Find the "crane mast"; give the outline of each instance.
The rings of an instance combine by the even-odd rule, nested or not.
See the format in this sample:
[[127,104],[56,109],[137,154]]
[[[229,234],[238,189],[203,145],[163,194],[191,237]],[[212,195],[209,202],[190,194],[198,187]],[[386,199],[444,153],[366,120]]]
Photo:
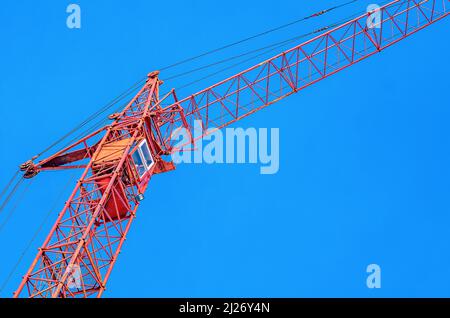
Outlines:
[[[31,178],[43,171],[82,168],[84,171],[24,277],[14,296],[43,297],[101,297],[149,182],[153,175],[173,170],[175,166],[170,160],[170,154],[181,150],[173,133],[184,128],[191,134],[189,143],[195,144],[195,136],[203,136],[215,130],[220,129],[307,87],[381,51],[449,15],[449,0],[397,0],[333,28],[318,30],[319,35],[309,40],[199,92],[179,100],[174,89],[160,97],[160,80],[158,71],[150,73],[143,87],[121,112],[110,115],[112,123],[84,137],[54,154],[35,163],[31,159],[21,166],[25,178]],[[200,120],[202,125],[194,125],[195,120]]]

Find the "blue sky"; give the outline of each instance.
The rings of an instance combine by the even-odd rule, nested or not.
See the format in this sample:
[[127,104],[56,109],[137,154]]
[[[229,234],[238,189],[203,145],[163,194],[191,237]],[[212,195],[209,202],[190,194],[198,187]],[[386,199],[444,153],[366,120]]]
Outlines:
[[[450,142],[448,79],[449,19],[445,19],[383,52],[239,122],[235,127],[280,128],[280,171],[273,175],[261,175],[257,164],[211,165],[204,164],[180,165],[176,171],[154,177],[110,279],[104,297],[413,297],[450,296],[449,212]],[[0,9],[0,35],[2,42],[0,53],[0,105],[3,117],[1,128],[1,186],[5,184],[17,167],[149,72],[183,59],[283,24],[345,1],[199,1],[86,1],[10,1],[2,1]],[[0,231],[2,258],[0,265],[0,285],[4,281],[48,212],[53,211],[0,296],[10,297],[33,259],[81,171],[43,173],[36,177],[6,225]],[[359,2],[307,23],[302,23],[160,75],[161,79],[196,66],[308,32],[364,10],[371,1]],[[69,3],[80,4],[82,12],[82,28],[76,31],[66,28],[66,8]],[[372,263],[380,264],[382,272],[382,289],[366,288],[366,266]],[[176,87],[203,75],[165,81],[166,88]],[[181,97],[214,83],[212,79],[178,93]],[[11,212],[8,208],[0,216],[1,224]],[[216,80],[238,72],[238,68],[220,76]],[[69,181],[71,186],[61,192]]]

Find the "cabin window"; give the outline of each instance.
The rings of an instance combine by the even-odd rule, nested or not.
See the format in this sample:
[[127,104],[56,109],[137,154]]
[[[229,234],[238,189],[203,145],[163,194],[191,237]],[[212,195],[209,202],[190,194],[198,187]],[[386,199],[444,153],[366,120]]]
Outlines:
[[153,166],[154,162],[152,157],[146,140],[143,140],[138,146],[132,156],[134,162],[137,170],[139,174],[139,177],[141,177]]
[[153,159],[150,153],[148,145],[146,140],[144,140],[144,141],[139,147],[146,166],[148,170],[153,164]]

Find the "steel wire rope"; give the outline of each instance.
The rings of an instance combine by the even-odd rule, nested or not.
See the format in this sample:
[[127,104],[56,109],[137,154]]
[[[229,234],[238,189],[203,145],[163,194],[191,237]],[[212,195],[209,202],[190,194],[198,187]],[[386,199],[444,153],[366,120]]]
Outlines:
[[[257,34],[243,39],[197,55],[163,67],[159,69],[160,71],[167,70],[186,63],[200,58],[226,49],[251,40],[274,32],[293,25],[322,15],[329,12],[352,4],[359,0],[352,0],[346,2],[307,16]],[[60,143],[94,119],[111,108],[118,102],[123,99],[134,91],[146,81],[146,77],[144,77],[138,81],[118,96],[102,107],[68,132],[56,140],[37,154],[35,158],[39,157]]]
[[160,70],[163,70],[177,66],[208,55],[218,52],[231,47],[242,43],[274,32],[293,25],[324,14],[333,10],[344,7],[353,3],[357,2],[359,0],[353,0],[342,4],[334,6],[316,13],[310,15],[293,21],[271,29],[243,39],[223,46],[206,52],[170,65]]
[[[249,58],[221,69],[198,79],[183,85],[177,87],[177,91],[186,88],[202,81],[206,79],[247,62],[256,58],[262,56],[279,48],[303,38],[319,33],[321,31],[325,31],[349,21],[357,16],[361,15],[361,12],[358,12],[327,26],[318,29],[301,35],[296,36],[292,38],[275,43],[264,47],[247,52],[219,61],[210,64],[202,67],[197,68],[187,72],[168,78],[170,79],[189,74],[191,72],[196,72],[204,68],[221,64],[225,61],[236,59],[253,53],[261,51],[265,49],[269,49],[257,55],[255,55]],[[384,2],[384,4],[390,2],[390,0]]]
[[[171,76],[166,79],[172,79],[186,75],[221,64],[264,50],[266,51],[239,62],[233,64],[193,81],[178,87],[179,90],[186,88],[213,76],[264,55],[299,39],[318,33],[318,29],[295,37],[266,46],[230,57],[207,65]],[[91,121],[126,97],[139,87],[145,79],[145,78],[138,81],[125,91],[106,105],[90,116],[75,128],[60,138],[55,142],[38,154],[38,156],[47,151],[57,144],[61,142],[78,130],[84,127]],[[353,0],[345,3],[306,17],[267,31],[260,33],[256,35],[220,48],[206,52],[193,58],[198,58],[250,40],[256,37],[264,35],[286,27],[299,22],[335,9],[348,5],[358,0]],[[84,135],[99,128],[107,122],[108,118],[104,118],[71,140],[67,145]],[[0,212],[2,212],[17,190],[23,180],[22,178],[15,186],[13,190],[0,207]],[[358,14],[354,14],[349,18],[344,19],[319,30],[329,29],[349,19]],[[13,180],[11,180],[9,184],[4,188],[0,196],[0,199],[7,190]],[[176,66],[174,64],[161,69],[167,69]],[[183,63],[189,62],[186,59]]]
[[[218,74],[261,56],[262,56],[298,39],[317,33],[317,30],[304,34],[257,49],[246,52],[212,63],[167,77],[165,80],[170,80],[194,73],[208,68],[231,61],[271,47],[275,47],[274,49],[268,50],[243,61],[231,65],[213,73],[178,87],[177,90],[180,90]],[[353,0],[320,12],[292,22],[245,39],[222,47],[221,48],[209,51],[186,60],[182,63],[186,63],[189,60],[199,58],[204,56],[244,42],[252,39],[275,31],[286,27],[307,19],[318,16],[335,9],[348,5],[359,0]],[[65,145],[63,148],[69,145],[81,137],[89,133],[94,131],[104,125],[108,120],[107,118],[103,118],[85,131],[78,135]],[[139,87],[138,85],[142,84],[145,78],[136,83],[136,85],[128,93],[125,97],[127,96]],[[160,69],[163,70],[179,65],[176,63]],[[338,25],[339,22],[328,26],[324,29],[328,29]],[[108,108],[100,112],[100,114],[111,108],[109,106]],[[356,16],[360,13],[350,16],[352,17]],[[116,111],[121,110],[120,106]],[[318,30],[325,30],[322,28]],[[115,104],[111,104],[113,107]]]
[[[231,61],[268,48],[275,47],[271,49],[242,61],[221,69],[198,79],[178,87],[178,91],[218,74],[261,56],[301,38],[317,33],[317,30],[298,36],[257,49],[246,52],[203,66],[168,77],[166,80],[176,78]],[[82,128],[97,117],[125,98],[138,88],[145,80],[144,78],[138,81],[125,91],[103,107],[91,115],[81,123],[42,151],[36,156],[40,156],[64,140],[78,130]],[[343,7],[358,1],[354,0],[330,8],[306,17],[283,25],[236,42],[230,44],[217,49],[211,50],[204,53],[185,60],[180,62],[185,63],[191,60],[216,52],[252,39],[281,29],[302,21],[318,16],[335,9]],[[66,146],[70,145],[74,141],[82,136],[99,128],[109,120],[104,118],[71,140]],[[180,64],[179,62],[162,68],[167,69]],[[337,22],[324,29],[329,29],[337,25],[342,22]],[[6,202],[0,207],[0,212],[3,210]],[[2,192],[0,198],[3,196],[8,186]],[[9,195],[8,201],[13,196]],[[340,21],[346,21],[348,18]],[[384,3],[390,2],[386,0]],[[358,15],[354,14],[352,17]],[[324,28],[319,29],[323,30]]]
[[20,255],[19,258],[12,268],[3,282],[0,286],[0,296],[4,289],[8,284],[10,280],[15,273],[20,264],[27,253],[38,236],[41,232],[47,222],[49,218],[57,207],[58,202],[69,187],[73,183],[73,179],[78,171],[76,169],[74,173],[73,173],[56,198],[51,207],[28,243]]
[[[237,55],[203,66],[172,76],[164,79],[168,80],[180,77],[180,76],[189,75],[195,72],[233,60],[274,46],[276,47],[261,54],[256,55],[251,58],[247,59],[242,62],[246,62],[261,56],[295,41],[302,38],[319,33],[319,31],[329,30],[330,29],[348,21],[360,15],[366,11],[358,11],[360,12],[351,15],[332,24],[304,34],[263,47]],[[239,65],[244,64],[239,62],[231,65],[213,73],[209,75],[203,77],[199,79],[177,87],[177,90],[190,86],[212,76]],[[391,0],[387,0],[380,4],[380,6],[391,2]],[[402,3],[395,4],[395,6],[399,6],[406,1],[400,2]]]
[[24,178],[22,177],[20,177],[20,178],[14,185],[12,189],[7,196],[0,206],[0,214],[1,214],[12,198],[17,191],[20,186],[23,182]]
[[12,185],[19,174],[20,170],[17,170],[14,174],[10,179],[2,190],[0,194],[0,202],[11,186]]
[[24,197],[33,181],[33,179],[29,181],[31,182],[26,183],[25,187],[20,194],[16,202],[7,215],[5,219],[0,225],[0,233],[2,232],[3,228],[7,225],[17,208],[19,204]]

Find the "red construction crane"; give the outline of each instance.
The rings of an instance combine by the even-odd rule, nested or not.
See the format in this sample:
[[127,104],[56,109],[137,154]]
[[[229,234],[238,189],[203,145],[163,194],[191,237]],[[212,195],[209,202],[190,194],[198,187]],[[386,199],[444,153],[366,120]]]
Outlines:
[[[30,297],[99,297],[105,292],[105,287],[149,182],[153,175],[173,170],[176,166],[168,160],[169,155],[179,150],[171,138],[173,132],[184,127],[193,136],[203,136],[215,129],[220,129],[340,71],[398,42],[449,15],[449,0],[396,0],[329,30],[319,30],[320,35],[184,99],[178,99],[174,89],[161,98],[159,71],[151,72],[144,86],[122,111],[111,115],[112,123],[88,135],[55,154],[36,163],[31,160],[21,166],[25,178],[31,178],[43,171],[64,169],[83,168],[83,173],[17,290],[13,297],[19,297],[23,293]],[[194,134],[194,120],[202,120],[201,131]]]

